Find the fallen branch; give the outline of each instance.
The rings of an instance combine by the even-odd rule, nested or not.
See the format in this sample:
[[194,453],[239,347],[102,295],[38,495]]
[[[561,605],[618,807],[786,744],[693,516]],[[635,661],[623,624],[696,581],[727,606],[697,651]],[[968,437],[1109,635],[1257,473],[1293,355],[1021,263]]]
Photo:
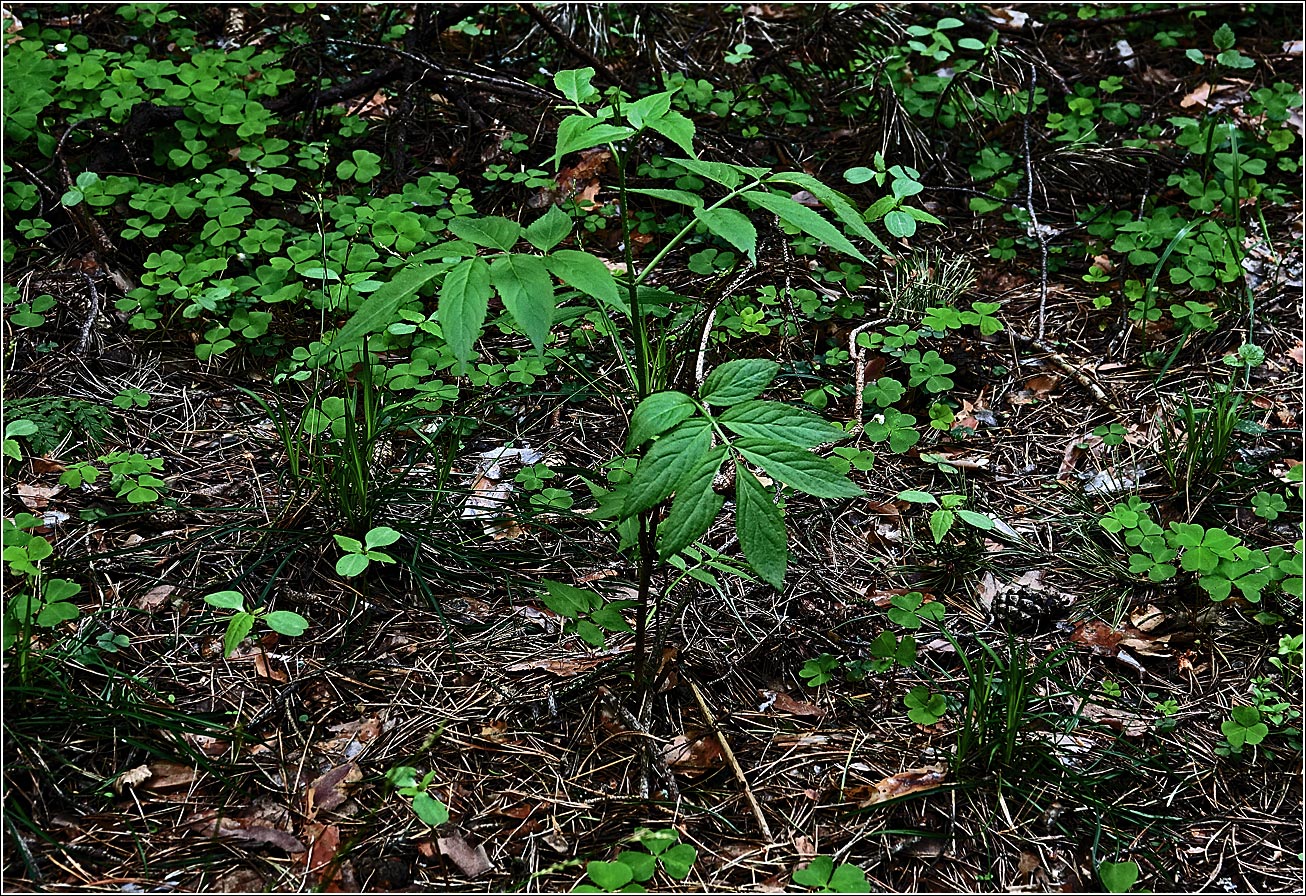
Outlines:
[[715,733],[722,748],[723,754],[741,785],[745,797],[764,837],[768,841],[775,840],[758,802],[749,785],[746,777],[736,758],[725,734],[718,723],[699,688],[693,681],[688,681],[709,729]]

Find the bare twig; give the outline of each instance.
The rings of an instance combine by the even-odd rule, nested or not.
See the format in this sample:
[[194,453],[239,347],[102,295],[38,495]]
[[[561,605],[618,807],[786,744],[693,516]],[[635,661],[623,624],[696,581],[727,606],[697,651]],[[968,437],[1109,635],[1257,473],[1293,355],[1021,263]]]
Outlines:
[[764,837],[771,842],[774,838],[765,817],[749,785],[746,777],[735,756],[727,738],[697,685],[691,679],[689,683],[707,725],[715,733],[722,748],[723,754],[741,785],[745,797]]
[[1029,234],[1039,241],[1041,253],[1041,266],[1040,293],[1038,315],[1037,336],[1041,341],[1045,334],[1045,320],[1048,291],[1048,235],[1038,221],[1033,202],[1034,184],[1031,142],[1031,121],[1034,110],[1037,76],[1037,68],[1032,62],[1029,67],[1029,80],[1027,109],[1024,121],[1023,138],[1026,173],[1026,210],[1029,217]]
[[626,89],[625,85],[609,66],[588,50],[578,44],[551,20],[533,3],[518,4],[518,8],[524,12],[539,25],[556,41],[569,52],[581,60],[594,67],[610,84]]

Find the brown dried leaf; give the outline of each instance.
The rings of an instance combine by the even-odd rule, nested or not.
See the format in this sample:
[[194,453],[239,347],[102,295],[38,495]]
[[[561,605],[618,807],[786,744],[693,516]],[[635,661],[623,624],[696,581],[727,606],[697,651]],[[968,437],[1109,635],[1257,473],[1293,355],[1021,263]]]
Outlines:
[[935,764],[906,770],[885,778],[875,785],[876,791],[859,805],[863,807],[923,791],[934,789],[940,786],[946,778],[947,766],[939,764]]
[[1124,635],[1105,623],[1094,620],[1086,620],[1076,624],[1071,636],[1071,641],[1089,647],[1093,653],[1110,657],[1118,653],[1119,643]]
[[715,735],[705,735],[700,732],[688,732],[677,736],[663,748],[663,758],[669,768],[676,772],[693,776],[702,774],[723,764],[724,760],[722,749],[719,741]]
[[64,486],[45,486],[39,485],[17,484],[15,490],[23,504],[30,510],[39,512],[48,507],[50,501],[64,490]]
[[802,717],[818,717],[824,715],[825,711],[822,707],[808,702],[796,700],[783,692],[761,691],[763,698],[774,698],[771,705],[779,711]]
[[165,607],[171,594],[175,591],[175,586],[167,585],[157,585],[149,590],[135,601],[133,605],[138,609],[152,613],[157,612]]
[[289,681],[289,675],[281,662],[271,659],[265,652],[261,651],[253,655],[254,663],[257,677],[283,683]]
[[519,661],[504,668],[505,672],[521,672],[539,669],[560,677],[567,678],[582,674],[612,659],[613,655],[633,648],[627,647],[617,650],[610,650],[597,654],[551,659],[545,658]]
[[361,769],[356,763],[350,762],[329,770],[313,782],[307,789],[305,795],[305,812],[311,818],[319,811],[330,811],[342,805],[349,797],[348,791],[349,785],[362,780],[363,776]]
[[187,826],[206,836],[237,841],[271,845],[288,853],[297,855],[305,852],[306,848],[302,842],[287,832],[252,819],[236,817],[216,817],[212,812],[193,818]]
[[1294,347],[1287,352],[1287,357],[1293,361],[1300,367],[1306,366],[1306,344],[1299,340]]
[[31,457],[30,461],[33,471],[39,475],[55,474],[64,472],[66,469],[65,465],[60,462],[40,457]]
[[1058,387],[1060,380],[1059,376],[1048,374],[1044,374],[1033,377],[1025,382],[1025,387],[1038,399],[1044,399]]
[[150,763],[151,776],[144,782],[146,789],[153,791],[189,786],[194,782],[196,775],[195,769],[188,766],[162,761]]
[[449,836],[437,838],[436,844],[440,853],[451,860],[468,879],[475,879],[494,869],[494,864],[490,861],[483,844],[473,847],[460,835],[455,833]]
[[311,845],[306,855],[306,871],[311,879],[316,882],[319,887],[324,888],[331,884],[336,876],[338,868],[332,866],[340,847],[340,831],[338,826],[311,823],[304,826],[303,835],[310,840]]
[[155,774],[147,764],[143,764],[120,774],[114,783],[114,791],[120,793],[124,787],[132,787],[150,779]]

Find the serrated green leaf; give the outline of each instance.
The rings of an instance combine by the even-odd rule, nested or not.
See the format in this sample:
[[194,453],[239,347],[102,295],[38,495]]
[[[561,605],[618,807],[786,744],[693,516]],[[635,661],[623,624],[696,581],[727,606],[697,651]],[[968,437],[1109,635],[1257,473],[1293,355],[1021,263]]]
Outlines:
[[726,208],[694,208],[693,214],[710,232],[722,238],[747,255],[751,264],[756,265],[757,230],[747,216],[737,210]]
[[688,547],[706,532],[716,518],[724,504],[724,498],[713,490],[714,478],[727,452],[726,446],[717,446],[686,472],[677,486],[674,499],[669,513],[659,526],[657,534],[659,555],[664,559],[671,557]]
[[633,448],[665,432],[694,414],[697,408],[692,399],[683,393],[671,391],[665,391],[649,395],[637,406],[631,418],[631,427],[626,448]]
[[707,403],[718,406],[726,406],[756,398],[774,379],[781,367],[777,362],[761,359],[742,359],[724,363],[715,368],[706,378],[699,390],[699,398]]
[[522,328],[537,350],[542,351],[551,330],[556,302],[553,283],[544,261],[536,256],[513,254],[499,257],[490,265],[489,275],[491,282],[503,300],[505,307]]
[[334,354],[351,350],[367,335],[384,330],[393,322],[399,305],[435,277],[448,269],[450,265],[442,264],[407,265],[388,282],[382,285],[366,297],[362,304],[341,329],[336,332],[328,345],[317,351],[308,361],[313,366],[319,366]]
[[632,480],[623,487],[625,498],[622,515],[629,517],[653,507],[671,494],[684,475],[694,468],[711,446],[711,428],[707,420],[700,418],[690,418],[660,437],[641,461]]
[[870,893],[870,888],[864,871],[855,865],[849,864],[841,864],[831,875],[829,885],[830,889],[837,893],[846,894],[853,894]]
[[588,67],[579,69],[559,71],[555,74],[553,80],[556,87],[567,99],[574,103],[584,103],[599,97],[599,92],[591,83],[596,74],[595,69]]
[[942,539],[952,527],[955,521],[955,513],[950,510],[939,509],[932,512],[930,516],[930,528],[936,544],[941,543]]
[[646,122],[647,127],[659,133],[674,143],[691,158],[695,155],[693,144],[696,131],[696,127],[691,119],[677,111],[670,111],[655,119],[651,119]]
[[705,161],[689,158],[672,158],[665,160],[682,167],[694,174],[723,185],[728,189],[735,189],[749,176],[758,178],[766,174],[767,168],[753,168],[726,163]]
[[488,264],[478,256],[461,261],[446,276],[442,285],[436,314],[446,341],[458,362],[456,372],[462,376],[473,354],[473,347],[482,329],[487,312],[491,289]]
[[847,197],[805,172],[785,172],[771,176],[767,181],[787,183],[807,190],[828,209],[832,212],[841,223],[859,237],[868,241],[886,253],[890,251],[870,229],[862,215],[855,208]]
[[836,499],[862,496],[864,492],[844,476],[832,461],[791,446],[759,439],[741,439],[733,445],[748,461],[762,468],[770,476],[791,487],[816,497]]
[[365,550],[361,541],[345,535],[335,534],[332,538],[342,550],[352,553],[361,553]]
[[576,619],[583,613],[588,612],[595,603],[595,595],[585,590],[553,580],[544,580],[546,594],[541,596],[542,602],[554,612],[567,618]]
[[720,423],[741,437],[755,438],[784,443],[805,449],[846,438],[848,433],[811,412],[778,402],[752,400],[739,403],[727,409],[718,419]]
[[243,596],[239,591],[228,590],[211,594],[205,596],[204,600],[207,604],[220,609],[243,610],[244,600]]
[[570,234],[573,226],[570,216],[555,205],[550,207],[549,211],[526,227],[525,238],[537,249],[546,252],[553,248]]
[[224,656],[228,658],[233,654],[235,650],[251,631],[254,624],[255,618],[252,614],[245,612],[240,612],[231,618],[225,631],[223,644]]
[[507,252],[511,251],[522,235],[523,229],[517,222],[500,216],[489,216],[481,217],[459,216],[450,220],[447,226],[450,232],[474,244]]
[[833,249],[868,263],[868,259],[833,225],[814,211],[788,198],[759,190],[742,193],[743,200],[773,213],[786,223],[796,228],[801,232],[822,242]]
[[666,115],[670,110],[673,91],[664,91],[643,97],[637,101],[626,103],[621,110],[629,123],[637,129],[644,127],[648,122]]
[[565,284],[602,301],[614,305],[620,302],[619,288],[611,271],[598,257],[579,250],[559,250],[544,258],[549,271]]
[[917,503],[936,504],[938,503],[934,496],[927,492],[916,490],[905,490],[897,494],[897,499]]
[[558,128],[555,152],[551,158],[556,164],[568,153],[604,145],[630,137],[636,132],[630,127],[611,124],[589,116],[581,115],[573,115],[563,119]]
[[619,608],[612,605],[606,605],[590,613],[590,620],[595,624],[608,631],[617,632],[628,632],[632,630],[630,625],[624,618]]
[[678,203],[694,208],[702,208],[705,203],[701,196],[685,191],[673,189],[651,188],[628,188],[629,193],[648,196],[652,198]]
[[291,611],[272,611],[262,617],[267,625],[275,632],[288,636],[298,636],[307,631],[309,624],[307,620],[299,614]]
[[747,468],[736,465],[736,531],[746,559],[758,576],[778,590],[782,589],[787,566],[787,538],[782,511],[775,503],[773,497]]

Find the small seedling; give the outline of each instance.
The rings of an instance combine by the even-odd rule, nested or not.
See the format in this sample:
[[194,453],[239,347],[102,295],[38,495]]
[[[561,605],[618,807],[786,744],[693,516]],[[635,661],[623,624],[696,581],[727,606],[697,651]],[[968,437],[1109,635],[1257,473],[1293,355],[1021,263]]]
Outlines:
[[224,656],[229,658],[250,633],[256,621],[261,620],[273,631],[286,636],[301,636],[308,628],[308,621],[299,614],[289,611],[268,611],[263,608],[245,609],[243,596],[237,591],[229,590],[206,595],[204,601],[215,608],[233,610],[237,613],[230,619],[223,640]]
[[1139,874],[1139,866],[1133,861],[1116,862],[1102,861],[1099,865],[1099,876],[1105,889],[1112,893],[1121,893],[1128,892],[1138,880]]
[[363,542],[347,536],[336,534],[332,536],[344,553],[337,561],[335,567],[337,574],[347,577],[357,576],[366,570],[372,562],[383,563],[394,563],[394,558],[388,554],[377,549],[395,543],[400,537],[400,533],[389,527],[381,526],[370,529],[366,534]]
[[863,870],[856,865],[843,863],[836,866],[831,856],[818,855],[813,858],[806,868],[795,871],[792,876],[793,882],[812,889],[819,893],[870,893],[870,887]]
[[430,771],[419,780],[417,769],[407,766],[398,766],[386,772],[386,779],[400,795],[410,798],[412,810],[422,822],[432,827],[437,827],[448,822],[450,815],[447,805],[430,793],[430,788],[435,776],[435,771]]
[[908,718],[915,723],[923,725],[932,725],[939,721],[948,709],[944,695],[933,693],[927,685],[920,685],[911,689],[904,697],[904,703],[908,708]]
[[889,620],[906,629],[913,630],[920,629],[924,621],[940,622],[946,613],[943,604],[937,601],[925,602],[922,593],[913,591],[903,595],[896,595],[891,598],[891,607],[888,611]]
[[811,687],[817,687],[827,683],[832,680],[839,665],[838,659],[829,654],[823,653],[817,657],[806,661],[799,673],[800,677],[806,679],[806,684]]
[[672,828],[656,831],[641,829],[632,838],[648,851],[622,850],[614,861],[593,860],[586,864],[587,877],[594,883],[578,885],[575,892],[642,892],[647,889],[642,885],[652,878],[659,865],[668,876],[675,880],[685,880],[697,858],[696,848],[689,844],[679,843],[679,833]]
[[1261,712],[1256,706],[1235,706],[1231,712],[1231,718],[1222,723],[1221,730],[1225,737],[1229,752],[1239,755],[1245,745],[1259,745],[1269,733],[1269,728],[1261,719]]

